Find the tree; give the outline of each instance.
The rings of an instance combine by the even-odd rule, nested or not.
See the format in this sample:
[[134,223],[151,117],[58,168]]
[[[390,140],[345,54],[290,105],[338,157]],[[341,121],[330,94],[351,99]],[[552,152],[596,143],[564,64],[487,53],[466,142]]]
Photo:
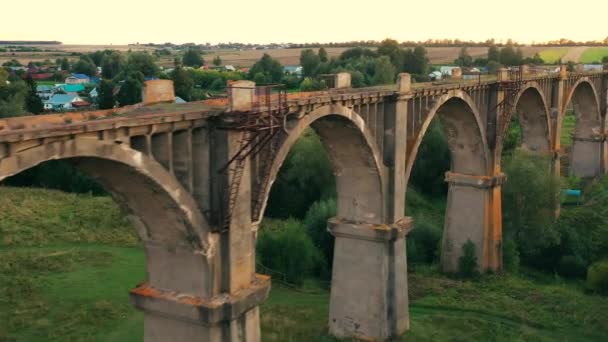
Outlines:
[[421,46],[416,46],[413,50],[411,49],[406,50],[404,54],[404,64],[403,71],[416,75],[426,75],[428,70],[428,66],[429,60],[427,56],[427,52],[425,48]]
[[395,67],[399,69],[403,68],[404,59],[404,55],[403,51],[396,40],[390,39],[384,39],[380,44],[377,51],[380,55],[389,57],[391,62]]
[[62,60],[61,58],[60,66],[61,70],[67,71],[70,70],[70,64],[68,59],[67,58],[63,58]]
[[114,88],[114,83],[110,80],[103,79],[98,88],[98,105],[100,109],[110,109],[114,107],[116,102],[115,97],[113,92]]
[[84,74],[88,76],[95,76],[97,73],[97,69],[95,65],[90,60],[85,58],[82,58],[74,65],[73,70],[74,73]]
[[132,76],[128,76],[124,81],[121,86],[116,98],[120,106],[135,104],[141,102],[142,96],[143,82],[139,78]]
[[194,82],[190,74],[180,66],[177,66],[173,72],[172,77],[174,85],[175,94],[183,99],[187,101],[191,101],[191,95],[194,84]]
[[316,75],[320,62],[319,56],[311,49],[306,49],[301,51],[300,60],[300,64],[302,67],[302,73],[304,77],[311,77]]
[[111,53],[104,55],[101,61],[102,73],[103,78],[112,79],[118,75],[122,71],[126,64],[126,60],[122,53],[116,51],[112,51]]
[[553,225],[555,218],[555,210],[558,204],[560,180],[551,170],[550,160],[534,153],[521,150],[516,150],[511,157],[504,159],[504,173],[510,176],[503,186],[503,225],[504,237],[512,239],[518,247],[523,261],[529,263],[538,258],[542,249],[557,243],[560,236]]
[[323,63],[328,62],[328,55],[326,50],[324,49],[326,48],[321,47],[318,52],[318,54],[320,61],[321,62]]
[[498,63],[500,63],[500,52],[497,46],[493,45],[488,48],[488,61],[494,61]]
[[376,62],[374,69],[373,84],[389,84],[394,82],[396,73],[396,70],[390,59],[386,56],[381,56]]
[[126,70],[130,72],[139,72],[145,77],[156,77],[159,73],[159,69],[155,62],[154,57],[146,52],[134,52],[129,54]]
[[204,61],[201,55],[201,53],[198,49],[190,48],[188,49],[187,49],[182,58],[183,65],[186,66],[194,67],[198,68],[204,64]]
[[270,83],[275,83],[280,82],[283,76],[283,67],[278,61],[274,59],[269,55],[265,53],[260,60],[257,61],[251,68],[249,72],[249,78],[254,80],[257,84]]
[[[19,116],[25,114],[25,100],[27,96],[27,87],[24,81],[19,80],[6,84],[6,82],[0,83],[0,118]],[[0,74],[0,80],[4,77]]]
[[471,56],[469,55],[467,51],[467,47],[462,47],[459,54],[459,57],[454,61],[456,65],[463,67],[469,67],[473,65],[473,60]]
[[44,105],[40,97],[38,97],[36,89],[36,82],[29,75],[26,79],[26,83],[28,90],[25,104],[27,111],[34,114],[38,114],[44,112]]
[[221,66],[222,64],[222,60],[220,56],[218,55],[219,56],[215,56],[213,60],[213,64],[216,66]]

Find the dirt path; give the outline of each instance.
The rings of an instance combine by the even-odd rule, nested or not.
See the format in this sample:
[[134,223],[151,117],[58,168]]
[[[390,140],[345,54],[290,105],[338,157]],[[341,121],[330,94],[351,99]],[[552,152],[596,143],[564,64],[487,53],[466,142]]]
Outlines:
[[566,62],[571,61],[577,63],[580,59],[585,51],[586,51],[588,47],[571,47],[567,52],[562,58],[562,62]]

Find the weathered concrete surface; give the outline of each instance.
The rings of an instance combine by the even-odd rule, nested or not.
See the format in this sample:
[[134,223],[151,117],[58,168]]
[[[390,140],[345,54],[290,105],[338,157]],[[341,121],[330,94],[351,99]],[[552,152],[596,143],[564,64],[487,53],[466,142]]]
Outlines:
[[357,224],[345,222],[337,218],[329,220],[328,230],[336,237],[333,268],[329,322],[330,333],[338,337],[353,337],[365,340],[383,340],[395,338],[406,331],[409,327],[407,284],[407,267],[404,237],[411,228],[412,219],[406,218],[392,225]]
[[175,101],[175,96],[173,84],[172,80],[162,80],[150,80],[144,82],[143,96],[142,96],[144,105],[148,105],[161,102],[169,102],[171,103]]

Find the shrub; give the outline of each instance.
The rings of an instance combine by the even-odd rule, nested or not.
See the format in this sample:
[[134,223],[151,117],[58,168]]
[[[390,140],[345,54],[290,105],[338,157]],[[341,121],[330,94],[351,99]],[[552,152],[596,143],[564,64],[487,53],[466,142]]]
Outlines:
[[425,218],[415,219],[415,228],[407,235],[407,254],[408,262],[413,263],[421,263],[430,264],[437,260],[440,241],[442,232],[441,227],[438,227]]
[[462,246],[462,250],[463,254],[459,259],[459,276],[463,278],[469,278],[467,279],[475,278],[479,276],[478,265],[478,260],[476,255],[476,251],[475,244],[471,240],[467,240],[467,242]]
[[302,223],[293,219],[283,221],[278,221],[281,223],[274,229],[266,229],[263,227],[260,232],[257,243],[258,260],[265,267],[269,268],[275,277],[282,277],[284,281],[298,285],[302,284],[306,277],[311,275],[314,265],[319,261],[319,253],[309,236],[307,235]]
[[316,247],[320,251],[321,261],[317,274],[323,279],[328,281],[331,277],[331,272],[333,260],[334,242],[334,238],[327,230],[327,220],[336,215],[336,203],[335,199],[332,198],[316,202],[312,205],[306,214],[304,221],[304,225],[308,234]]
[[517,274],[519,270],[520,262],[520,256],[515,241],[512,239],[508,238],[503,240],[503,265],[505,270],[512,273]]
[[588,268],[587,275],[587,284],[588,288],[599,293],[608,294],[608,259],[603,261],[597,262],[592,265]]
[[586,270],[586,266],[584,261],[580,257],[573,255],[566,255],[561,257],[557,267],[557,273],[562,276],[570,278],[581,278],[585,276]]

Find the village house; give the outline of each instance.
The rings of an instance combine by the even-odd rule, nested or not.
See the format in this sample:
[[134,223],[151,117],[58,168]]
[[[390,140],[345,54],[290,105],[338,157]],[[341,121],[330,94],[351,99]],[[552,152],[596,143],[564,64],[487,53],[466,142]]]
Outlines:
[[36,92],[37,96],[44,100],[48,100],[53,94],[53,89],[51,86],[45,85],[40,85],[36,86]]
[[62,91],[69,95],[78,95],[78,93],[84,91],[86,87],[82,84],[59,84],[55,87],[56,91]]
[[85,84],[90,82],[90,77],[84,74],[73,74],[71,75],[65,79],[65,83],[68,84]]
[[61,111],[74,109],[84,104],[88,105],[88,102],[85,101],[77,95],[61,94],[56,94],[51,96],[49,100],[44,101],[44,109],[47,110]]

